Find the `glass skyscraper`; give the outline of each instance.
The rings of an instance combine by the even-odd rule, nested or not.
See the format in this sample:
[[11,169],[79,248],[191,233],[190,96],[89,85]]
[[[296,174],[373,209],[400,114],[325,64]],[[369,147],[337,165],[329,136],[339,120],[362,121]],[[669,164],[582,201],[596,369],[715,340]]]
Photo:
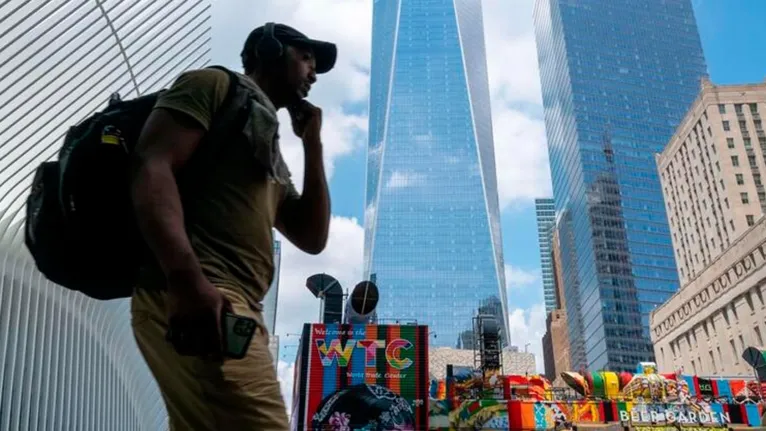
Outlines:
[[498,197],[481,4],[479,0],[387,0],[374,2],[373,19],[369,135],[365,223],[365,275],[374,279],[380,288],[379,321],[416,321],[430,326],[433,345],[473,348],[472,319],[479,313],[496,315],[506,343],[508,323]]
[[537,198],[535,202],[536,217],[538,232],[538,241],[540,252],[541,269],[544,295],[544,300],[546,313],[553,311],[557,308],[557,304],[551,251],[551,240],[552,228],[555,223],[555,206],[553,198]]
[[706,66],[690,0],[656,1],[628,0],[536,0],[534,19],[556,211],[566,215],[563,220],[562,261],[573,368],[633,370],[639,361],[654,360],[648,325],[649,312],[679,288],[670,236],[654,155],[662,150],[697,94]]
[[138,350],[132,333],[128,300],[96,301],[48,282],[38,271],[24,244],[24,206],[35,168],[40,162],[56,157],[67,129],[95,111],[104,108],[111,93],[118,92],[127,99],[168,86],[181,71],[204,66],[209,58],[211,9],[209,0],[177,3],[127,0],[114,2],[65,1],[53,2],[3,2],[0,6],[0,176],[0,430],[139,430],[154,431],[167,429],[167,415],[159,390]]

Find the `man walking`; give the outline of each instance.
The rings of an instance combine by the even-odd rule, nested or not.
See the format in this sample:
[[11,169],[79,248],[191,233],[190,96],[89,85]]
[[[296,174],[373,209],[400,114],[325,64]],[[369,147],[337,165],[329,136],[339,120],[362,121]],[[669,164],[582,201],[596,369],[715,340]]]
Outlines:
[[[160,97],[140,136],[132,182],[132,198],[140,227],[156,263],[147,267],[132,299],[132,322],[136,340],[163,393],[173,430],[286,430],[289,422],[269,349],[260,306],[274,273],[272,227],[276,227],[288,239],[306,253],[319,254],[326,246],[330,216],[330,199],[323,165],[321,133],[322,111],[305,100],[318,75],[332,70],[338,53],[334,44],[313,40],[287,25],[269,23],[251,32],[241,53],[245,75],[238,75],[238,90],[228,107],[230,76],[225,70],[205,69],[185,73]],[[302,194],[297,193],[279,149],[277,109],[288,108],[294,133],[304,142],[305,168]],[[243,359],[224,358],[222,316],[227,312],[255,319],[258,327]],[[228,121],[244,111],[244,121]]]

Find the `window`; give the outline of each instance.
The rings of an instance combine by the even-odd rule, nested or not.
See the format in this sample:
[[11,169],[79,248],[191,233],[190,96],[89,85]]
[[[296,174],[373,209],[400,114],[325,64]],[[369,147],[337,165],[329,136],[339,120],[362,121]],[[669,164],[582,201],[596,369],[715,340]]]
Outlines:
[[759,174],[753,174],[754,182],[757,185],[762,185],[761,180],[761,175]]
[[756,340],[759,346],[764,346],[763,339],[759,326],[756,325],[754,328],[754,332],[756,337]]
[[755,129],[759,131],[763,130],[762,124],[761,120],[754,120]]
[[717,163],[715,163],[717,171],[719,171],[720,173],[721,168],[720,170],[720,165],[718,161],[715,162]]
[[749,138],[744,138],[743,140],[744,146],[747,150],[748,149],[752,148],[751,143],[751,139]]
[[757,113],[758,111],[758,107],[757,103],[750,103],[749,106],[751,113]]
[[766,192],[762,191],[759,191],[758,194],[759,202],[766,202]]
[[748,227],[749,226],[753,226],[754,224],[754,216],[752,215],[746,215],[746,219]]
[[743,112],[743,105],[741,104],[735,104],[735,112],[738,114],[742,114]]
[[731,161],[733,166],[735,167],[739,166],[739,161],[738,156],[731,156]]
[[720,104],[718,105],[719,113],[721,114],[725,114],[726,112],[726,106],[724,104]]
[[743,185],[744,183],[744,179],[743,174],[736,174],[736,181],[738,185]]
[[725,187],[723,179],[722,180],[721,178],[720,183],[721,188],[725,190]]
[[729,121],[723,121],[723,127],[724,131],[730,131],[730,126]]
[[759,143],[762,148],[766,147],[766,137],[759,137]]
[[716,363],[715,360],[714,356],[713,351],[709,351],[709,355],[712,366],[713,372],[714,374],[717,373]]
[[737,229],[735,229],[735,224],[734,226],[733,220],[729,219],[731,220],[729,221],[732,232],[733,232]]
[[755,168],[757,168],[757,164],[755,156],[755,155],[750,154],[752,155],[748,155],[748,160],[750,167]]
[[734,340],[730,340],[730,345],[731,349],[734,359],[735,364],[739,364],[739,356]]
[[745,192],[741,193],[740,194],[742,203],[744,204],[748,204],[749,202],[748,194]]
[[754,313],[755,310],[753,302],[751,293],[749,292],[748,292],[744,295],[749,308],[751,313]]
[[731,149],[735,148],[734,139],[732,138],[727,138],[727,146],[730,150]]

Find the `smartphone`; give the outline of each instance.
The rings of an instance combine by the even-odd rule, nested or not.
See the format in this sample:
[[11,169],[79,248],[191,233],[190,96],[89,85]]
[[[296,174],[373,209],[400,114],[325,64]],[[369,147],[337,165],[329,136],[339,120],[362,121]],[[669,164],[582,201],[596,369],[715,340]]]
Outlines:
[[253,336],[257,327],[257,322],[253,319],[249,317],[237,315],[230,313],[225,313],[224,320],[225,354],[228,357],[235,359],[241,359],[245,357]]

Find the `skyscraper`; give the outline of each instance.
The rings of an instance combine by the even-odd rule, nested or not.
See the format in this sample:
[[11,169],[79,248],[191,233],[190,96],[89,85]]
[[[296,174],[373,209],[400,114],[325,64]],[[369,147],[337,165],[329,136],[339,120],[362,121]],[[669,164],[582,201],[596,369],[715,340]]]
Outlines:
[[537,226],[538,230],[538,240],[540,252],[541,268],[546,314],[556,309],[557,305],[552,261],[551,236],[551,230],[555,222],[555,207],[553,198],[539,198],[535,200]]
[[406,0],[374,1],[373,21],[369,139],[365,223],[365,276],[374,276],[381,293],[378,311],[379,322],[389,319],[417,320],[431,327],[433,345],[472,347],[472,319],[478,312],[495,314],[503,328],[503,339],[507,342],[507,310],[499,210],[481,4],[479,0],[436,0],[425,2]]
[[112,91],[128,99],[167,86],[182,70],[204,66],[209,58],[210,24],[210,2],[171,3],[130,0],[115,2],[4,2],[0,7],[0,163],[0,363],[0,430],[38,429],[55,430],[167,430],[167,417],[159,390],[135,345],[130,323],[129,300],[96,301],[48,282],[37,270],[24,245],[24,205],[34,170],[41,161],[55,157],[67,128],[105,106]]
[[[706,66],[690,0],[645,2],[633,0],[536,0],[534,20],[556,212],[566,212],[563,229],[562,257],[572,368],[634,370],[636,362],[654,359],[648,330],[649,312],[679,288],[674,257],[654,154],[662,150],[697,94]],[[638,326],[641,330],[637,337],[632,336]]]

